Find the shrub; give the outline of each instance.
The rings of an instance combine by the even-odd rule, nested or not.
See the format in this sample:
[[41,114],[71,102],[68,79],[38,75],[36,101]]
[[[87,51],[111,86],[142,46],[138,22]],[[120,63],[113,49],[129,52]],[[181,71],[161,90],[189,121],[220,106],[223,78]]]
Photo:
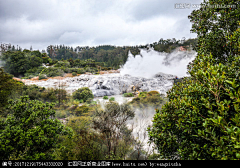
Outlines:
[[40,75],[45,74],[47,75],[47,77],[64,76],[64,71],[61,69],[53,67],[48,67],[50,68],[46,68],[41,71]]
[[70,68],[70,63],[67,61],[59,61],[53,66],[56,67],[63,67]]
[[108,99],[108,96],[104,96],[103,99]]
[[66,68],[62,67],[61,68],[64,72],[65,73],[71,73],[71,72],[70,68]]
[[83,114],[88,112],[89,111],[89,107],[85,105],[84,105],[77,107],[75,110],[75,114],[78,116],[84,115]]
[[70,72],[73,72],[77,73],[78,72],[78,68],[69,68]]
[[[190,78],[184,80],[176,85],[167,93],[169,102],[165,104],[161,110],[157,110],[153,121],[153,125],[149,130],[149,138],[157,145],[158,151],[163,158],[168,159],[195,160],[193,159],[204,160],[231,160],[240,159],[240,138],[240,107],[240,77],[240,73],[239,69],[240,61],[240,30],[239,13],[233,16],[239,9],[228,10],[224,9],[218,9],[219,18],[216,15],[215,9],[211,8],[202,7],[198,10],[194,10],[189,17],[194,22],[192,31],[198,33],[198,43],[196,48],[198,53],[195,59],[188,67]],[[222,1],[213,1],[215,3],[227,3],[230,1],[224,0]],[[204,1],[204,6],[213,3],[212,1]],[[229,19],[232,20],[231,25],[227,24]],[[214,17],[210,16],[209,13],[214,13]]]
[[41,95],[43,90],[42,89],[40,90],[41,87],[40,87],[36,85],[26,85],[23,87],[23,91],[22,94],[25,95],[29,95],[27,96],[31,99],[29,100],[41,100]]
[[161,94],[157,91],[149,91],[147,94],[147,96],[158,95],[159,95]]
[[115,101],[115,99],[116,98],[112,97],[108,100],[111,101]]
[[0,124],[1,131],[0,132],[0,147],[0,160],[9,160],[10,158],[14,160],[51,160],[55,158],[54,150],[60,142],[59,135],[67,135],[72,136],[72,130],[69,128],[64,126],[59,120],[55,119],[55,112],[53,109],[53,104],[45,103],[47,104],[35,100],[30,102],[29,97],[25,96],[16,101],[11,100],[9,108],[11,114],[6,119],[1,121]]
[[73,77],[74,76],[77,76],[77,73],[76,72],[72,72]]
[[96,68],[92,67],[86,67],[85,70],[87,72],[93,73],[98,71]]
[[146,97],[147,96],[147,92],[140,92],[141,93],[137,96],[140,98],[141,97]]
[[127,97],[133,97],[135,96],[131,93],[124,93],[124,95],[122,96]]
[[78,68],[77,73],[80,74],[84,74],[85,72],[86,71],[82,68]]
[[88,98],[86,101],[87,104],[91,104],[91,103],[93,99],[92,98]]
[[72,95],[74,99],[82,100],[81,99],[85,102],[88,101],[86,100],[90,98],[94,98],[94,97],[91,90],[87,87],[84,87],[80,88],[74,92],[73,91],[73,95]]
[[40,74],[39,76],[39,80],[43,79],[47,79],[47,75],[45,74]]
[[[134,115],[135,117],[135,112],[126,104],[119,104],[115,102],[107,102],[104,106],[104,110],[101,108],[95,108],[93,112],[92,123],[93,128],[98,132],[102,134],[102,138],[104,143],[108,146],[112,144],[111,148],[107,147],[107,155],[111,154],[112,159],[118,159],[122,158],[127,155],[127,154],[129,150],[124,150],[124,147],[130,148],[134,142],[133,143],[131,135],[132,131],[132,130],[128,129],[127,125],[127,121],[133,119]],[[122,143],[123,145],[120,144]]]
[[67,112],[64,110],[60,110],[56,111],[56,117],[59,118],[66,118],[67,116]]

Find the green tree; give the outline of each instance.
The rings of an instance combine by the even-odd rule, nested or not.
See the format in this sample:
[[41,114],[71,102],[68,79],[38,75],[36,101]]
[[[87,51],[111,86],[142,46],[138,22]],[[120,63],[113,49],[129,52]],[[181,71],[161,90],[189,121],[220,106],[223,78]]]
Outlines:
[[43,62],[41,54],[39,51],[35,51],[31,52],[30,50],[24,50],[23,52],[19,51],[8,51],[4,53],[3,54],[2,58],[5,62],[5,66],[4,67],[5,71],[16,76],[23,75],[27,70],[32,69],[35,67],[39,67],[42,63]]
[[0,110],[3,109],[4,106],[7,105],[9,98],[14,98],[17,94],[21,94],[21,90],[24,84],[21,82],[15,81],[17,80],[12,79],[13,76],[5,72],[4,71],[1,67],[0,70]]
[[94,111],[93,122],[93,128],[101,133],[107,147],[107,153],[106,158],[109,159],[123,159],[126,155],[132,145],[131,130],[128,129],[126,125],[127,120],[131,119],[135,116],[135,112],[126,104],[122,104],[120,105],[116,102],[111,101],[107,103],[106,103],[103,109],[96,108]]
[[85,102],[90,98],[94,98],[94,95],[93,95],[91,90],[87,87],[84,87],[80,88],[74,92],[73,93],[72,95],[74,99],[76,99],[81,100],[81,99]]
[[68,122],[67,121],[67,126],[72,128],[74,132],[74,136],[71,139],[66,136],[62,136],[61,138],[62,142],[61,141],[62,147],[56,150],[57,155],[58,155],[57,159],[62,160],[104,160],[104,159],[106,148],[100,135],[95,131],[91,129],[91,118],[88,116],[83,116],[79,117],[76,117],[70,118]]
[[20,159],[33,160],[37,160],[41,159],[48,160],[54,159],[53,149],[57,147],[59,135],[67,135],[71,136],[71,129],[64,126],[59,120],[55,119],[54,120],[55,112],[53,109],[53,104],[46,103],[46,104],[35,100],[30,102],[29,97],[25,96],[20,99],[16,101],[10,100],[9,105],[10,114],[5,120],[1,120],[0,125],[0,160],[15,160]]
[[24,74],[26,71],[26,62],[28,62],[28,60],[26,60],[24,53],[20,51],[14,52],[8,51],[4,53],[3,52],[3,57],[2,57],[5,62],[5,64],[4,68],[6,72],[14,75],[15,76],[19,76],[17,75]]
[[[239,9],[207,8],[202,7],[198,10],[194,11],[190,17],[194,21],[193,30],[198,33],[198,46],[197,48],[198,54],[192,65],[189,66],[189,71],[190,77],[185,79],[173,87],[168,93],[169,102],[166,103],[161,110],[156,110],[152,127],[148,129],[150,138],[156,145],[161,156],[168,159],[240,159],[240,111],[239,107],[240,103],[239,67],[240,61],[240,44]],[[235,3],[232,1],[213,1],[211,0],[203,4],[225,4]],[[229,46],[226,50],[221,46]],[[218,12],[219,16],[214,12]],[[216,39],[217,34],[219,39]],[[238,22],[238,24],[232,25]]]
[[[199,55],[201,54],[205,55],[211,53],[214,59],[219,60],[215,63],[226,62],[228,56],[232,56],[231,57],[238,53],[238,52],[234,45],[230,45],[228,37],[232,35],[239,27],[238,23],[240,16],[239,1],[226,0],[210,0],[201,4],[205,6],[203,6],[198,10],[194,10],[188,17],[193,24],[190,32],[197,33],[198,37],[198,43],[195,48]],[[213,5],[219,5],[217,6],[224,5],[222,6],[230,5],[234,5],[228,8],[213,7]],[[212,5],[212,7],[208,7],[208,5]]]

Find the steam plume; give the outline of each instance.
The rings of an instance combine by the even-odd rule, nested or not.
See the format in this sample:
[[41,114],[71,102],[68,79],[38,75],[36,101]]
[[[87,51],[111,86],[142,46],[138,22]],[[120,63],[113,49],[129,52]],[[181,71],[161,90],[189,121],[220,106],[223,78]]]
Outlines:
[[195,57],[197,52],[193,51],[180,51],[174,50],[174,51],[170,53],[158,52],[151,48],[149,49],[140,49],[140,55],[133,56],[129,50],[129,56],[127,61],[123,67],[120,70],[121,75],[129,74],[129,75],[138,77],[151,78],[157,73],[160,72],[175,75],[179,77],[187,76],[186,71],[187,73],[187,64],[192,61]]

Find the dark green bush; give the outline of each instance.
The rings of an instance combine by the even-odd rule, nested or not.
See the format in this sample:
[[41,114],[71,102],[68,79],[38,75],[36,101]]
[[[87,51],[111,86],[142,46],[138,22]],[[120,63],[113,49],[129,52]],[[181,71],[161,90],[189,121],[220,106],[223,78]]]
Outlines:
[[98,71],[97,68],[91,67],[85,67],[85,71],[87,72],[94,73]]
[[50,68],[46,68],[41,71],[40,75],[45,74],[47,75],[47,77],[64,76],[64,71],[61,69],[54,67],[48,67]]
[[108,96],[104,96],[103,99],[108,99]]
[[108,100],[111,101],[115,101],[115,99],[116,98],[112,97]]
[[70,68],[70,63],[67,61],[58,61],[55,65],[54,63],[54,67],[61,67]]
[[[191,76],[176,85],[167,93],[169,101],[163,106],[161,110],[156,110],[152,127],[148,129],[150,140],[156,144],[159,154],[164,159],[199,160],[240,160],[240,73],[239,69],[240,61],[240,14],[238,8],[226,9],[202,7],[198,10],[194,10],[189,17],[193,25],[192,31],[198,33],[198,42],[196,49],[198,53],[194,61],[188,67],[188,72]],[[206,6],[214,4],[227,4],[231,1],[226,0],[218,1],[204,1],[203,5]],[[228,23],[231,19],[231,24]]]
[[77,68],[69,68],[71,74],[73,72],[77,73],[79,69]]
[[76,99],[81,100],[81,99],[85,102],[90,98],[94,98],[94,97],[91,90],[87,87],[84,87],[80,88],[74,92],[73,91],[73,95],[72,95],[74,99]]
[[73,77],[74,76],[77,76],[77,73],[76,72],[72,72]]
[[86,71],[82,68],[78,68],[77,73],[80,74],[84,74],[85,72]]

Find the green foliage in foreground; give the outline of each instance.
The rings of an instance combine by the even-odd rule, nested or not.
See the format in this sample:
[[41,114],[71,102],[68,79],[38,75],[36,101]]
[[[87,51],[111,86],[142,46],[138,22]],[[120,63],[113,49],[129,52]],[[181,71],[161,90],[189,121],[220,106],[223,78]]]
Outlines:
[[94,95],[93,95],[91,90],[87,87],[83,87],[81,88],[80,88],[74,92],[73,93],[72,95],[74,99],[76,99],[80,100],[82,99],[85,103],[88,99],[89,100],[94,98]]
[[134,117],[134,113],[128,106],[124,105],[120,105],[116,103],[109,103],[105,104],[104,110],[97,106],[94,108],[90,108],[84,105],[76,108],[75,112],[79,111],[79,115],[76,117],[70,117],[66,125],[73,129],[74,135],[72,139],[70,139],[66,136],[61,136],[61,147],[56,150],[57,159],[72,160],[92,160],[121,159],[125,159],[131,151],[132,153],[132,147],[134,143],[134,140],[131,134],[132,131],[126,127],[126,123],[127,119]]
[[50,160],[55,158],[53,153],[53,149],[57,147],[57,144],[59,135],[71,135],[71,130],[63,125],[59,120],[55,119],[54,120],[55,112],[56,111],[52,110],[53,104],[46,103],[46,104],[39,101],[30,101],[28,97],[25,96],[17,101],[9,101],[9,107],[10,113],[6,119],[1,120],[0,125],[0,160],[19,160],[17,159],[26,160]]
[[149,131],[149,135],[158,147],[160,154],[165,158],[172,159],[178,156],[182,159],[240,159],[240,108],[239,110],[240,98],[239,71],[240,57],[237,57],[235,61],[226,65],[221,64],[211,65],[212,56],[202,58],[205,60],[199,61],[200,69],[193,71],[191,80],[185,80],[177,85],[174,86],[168,94],[169,101],[163,106],[162,110],[156,110],[156,114],[153,121],[153,127]]
[[[240,73],[239,69],[240,61],[240,27],[236,23],[239,19],[240,14],[237,8],[232,10],[228,9],[202,8],[192,13],[192,18],[195,22],[194,29],[199,34],[198,54],[192,65],[189,68],[190,79],[186,79],[174,86],[168,93],[169,102],[166,103],[161,110],[156,110],[152,128],[149,128],[149,132],[150,140],[155,143],[162,158],[169,159],[199,159],[210,160],[231,159],[229,160],[240,159]],[[228,0],[220,2],[228,5]],[[207,3],[216,4],[212,0]],[[221,14],[221,17],[216,17],[217,14]],[[212,30],[207,34],[208,28]],[[211,22],[208,18],[215,19]],[[203,27],[200,28],[198,24]],[[223,48],[224,46],[228,49]],[[212,39],[217,38],[217,40]]]
[[135,116],[135,112],[131,109],[129,105],[125,104],[119,104],[116,102],[109,102],[105,104],[104,109],[105,110],[98,108],[95,109],[92,122],[93,122],[93,128],[101,133],[102,137],[103,139],[104,137],[104,143],[107,147],[106,159],[123,159],[129,151],[129,150],[133,143],[131,143],[132,139],[131,134],[132,130],[127,129],[127,120],[131,120]]

